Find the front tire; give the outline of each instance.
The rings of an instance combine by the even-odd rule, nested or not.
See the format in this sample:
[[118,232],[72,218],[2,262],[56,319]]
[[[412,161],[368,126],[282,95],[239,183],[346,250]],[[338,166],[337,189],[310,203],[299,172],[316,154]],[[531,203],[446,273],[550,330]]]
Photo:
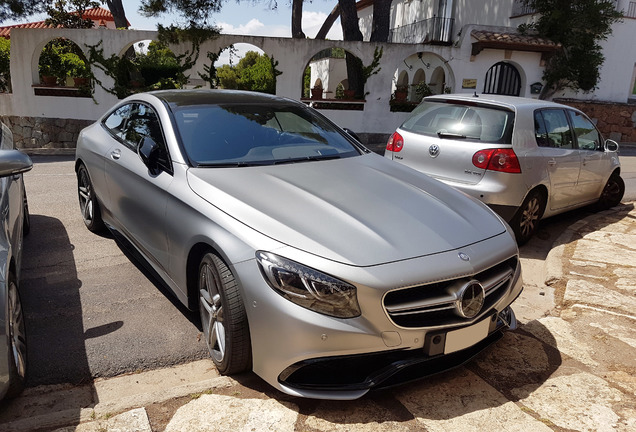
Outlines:
[[7,286],[8,290],[8,305],[9,343],[8,357],[9,365],[9,387],[6,394],[6,398],[12,398],[17,396],[23,389],[25,385],[27,370],[27,344],[25,322],[23,311],[21,304],[20,298],[14,276],[10,273]]
[[201,261],[199,268],[198,286],[199,298],[199,306],[203,333],[212,359],[220,374],[228,375],[242,372],[251,367],[251,351],[249,331],[247,317],[235,278],[230,270],[222,260],[215,254],[207,253]]
[[87,228],[92,232],[97,233],[104,230],[104,224],[101,216],[101,212],[89,174],[85,165],[81,164],[77,170],[78,190],[78,197],[83,220]]
[[596,207],[600,210],[605,210],[611,208],[620,204],[625,192],[625,184],[622,178],[617,174],[612,174],[608,180],[602,192]]
[[510,222],[511,227],[516,237],[517,242],[519,246],[525,244],[536,232],[541,218],[545,210],[546,202],[544,194],[537,190],[530,192]]

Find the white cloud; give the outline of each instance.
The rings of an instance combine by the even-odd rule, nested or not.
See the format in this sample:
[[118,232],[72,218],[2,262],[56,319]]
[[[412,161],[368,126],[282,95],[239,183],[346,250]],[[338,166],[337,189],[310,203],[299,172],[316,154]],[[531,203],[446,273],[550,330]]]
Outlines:
[[[328,15],[322,12],[303,11],[302,25],[303,31],[307,37],[314,38],[320,29]],[[339,18],[335,21],[327,35],[327,39],[336,40],[342,40],[342,30]]]
[[224,22],[217,23],[217,26],[221,28],[221,32],[227,34],[233,34],[278,37],[290,37],[291,35],[290,27],[281,25],[266,25],[254,17],[249,22],[237,26]]

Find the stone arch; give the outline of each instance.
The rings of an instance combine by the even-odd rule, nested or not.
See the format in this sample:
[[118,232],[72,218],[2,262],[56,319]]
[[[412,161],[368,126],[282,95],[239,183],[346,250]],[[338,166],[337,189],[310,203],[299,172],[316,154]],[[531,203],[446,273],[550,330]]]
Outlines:
[[501,61],[491,66],[485,74],[483,92],[485,94],[496,94],[516,96],[524,96],[526,84],[525,72],[522,76],[523,69],[516,63],[508,61]]
[[[91,69],[86,56],[86,51],[81,48],[83,44],[79,44],[69,37],[46,38],[38,45],[39,49],[34,50],[33,54],[32,71],[32,75],[34,79],[33,84],[37,85],[41,84],[48,87],[54,87],[59,85],[68,87],[83,86],[87,89],[91,82],[87,79],[90,74]],[[75,81],[71,78],[83,78],[83,82]]]
[[434,70],[431,76],[430,80],[428,84],[434,94],[441,94],[445,92],[446,84],[446,75],[444,70],[441,66],[437,66]]
[[[303,74],[303,85],[302,96],[307,97],[307,81],[312,84],[312,88],[317,88],[316,82],[318,78],[322,86],[322,97],[329,99],[335,99],[338,85],[342,84],[344,90],[349,90],[349,78],[347,70],[347,56],[352,56],[361,61],[359,57],[347,49],[336,46],[332,46],[321,50],[314,54],[309,60],[305,67]],[[312,92],[312,98],[318,98],[319,93],[317,89]],[[306,77],[308,73],[310,77],[308,81]]]

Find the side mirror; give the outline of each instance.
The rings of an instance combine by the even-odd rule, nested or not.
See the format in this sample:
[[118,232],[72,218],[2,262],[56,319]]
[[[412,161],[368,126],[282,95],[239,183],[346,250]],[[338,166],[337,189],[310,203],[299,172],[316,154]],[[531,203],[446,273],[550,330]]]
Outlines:
[[138,154],[139,156],[152,174],[157,174],[159,170],[158,162],[158,158],[160,149],[157,143],[149,136],[145,136],[141,141],[138,147]]
[[361,143],[361,141],[357,134],[348,128],[344,128],[342,129],[346,132],[357,141],[360,143]]
[[33,164],[29,156],[19,150],[11,149],[6,150],[0,150],[0,177],[5,177],[20,174],[31,170]]
[[609,139],[608,138],[605,142],[605,146],[604,147],[606,152],[616,152],[619,150],[619,146],[617,142],[613,140]]

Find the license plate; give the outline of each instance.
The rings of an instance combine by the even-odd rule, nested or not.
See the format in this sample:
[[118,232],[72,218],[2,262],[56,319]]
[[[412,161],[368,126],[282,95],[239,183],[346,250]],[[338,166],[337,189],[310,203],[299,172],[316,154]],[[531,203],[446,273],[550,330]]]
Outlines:
[[483,320],[471,326],[457,330],[451,331],[446,334],[444,352],[444,354],[448,354],[454,352],[467,348],[479,342],[488,336],[491,321],[490,317]]

